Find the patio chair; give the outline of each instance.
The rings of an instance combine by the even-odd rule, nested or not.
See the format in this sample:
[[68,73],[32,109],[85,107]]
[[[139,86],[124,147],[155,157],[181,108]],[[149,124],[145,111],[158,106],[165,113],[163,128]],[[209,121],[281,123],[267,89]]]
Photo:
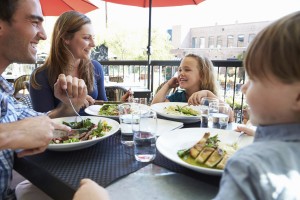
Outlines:
[[[156,95],[157,93],[168,81],[169,80],[167,80],[165,81],[158,86],[155,92]],[[176,92],[178,88],[174,88],[171,90],[170,91],[168,95],[172,94]]]
[[127,89],[121,86],[105,86],[106,94],[108,101],[121,101],[121,97],[127,92]]
[[[30,75],[23,75],[19,77],[14,81],[14,86],[15,92],[14,90],[13,96],[17,99],[19,99],[26,94],[26,90],[29,91],[28,89],[30,77]],[[23,92],[20,92],[21,91]]]

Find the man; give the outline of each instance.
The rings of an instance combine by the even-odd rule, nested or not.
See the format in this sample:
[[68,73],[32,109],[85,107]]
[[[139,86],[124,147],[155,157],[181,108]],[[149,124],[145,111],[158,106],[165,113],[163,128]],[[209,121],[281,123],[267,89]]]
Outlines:
[[[17,102],[12,96],[14,89],[1,75],[0,78],[0,199],[15,199],[15,194],[9,187],[12,176],[13,158],[13,150],[20,149],[17,155],[20,156],[30,155],[43,152],[46,148],[53,135],[53,129],[59,129],[69,131],[69,127],[52,122],[50,118],[60,117],[74,115],[74,113],[65,94],[66,89],[71,97],[72,95],[72,101],[77,111],[85,104],[87,104],[87,89],[83,80],[60,74],[54,86],[54,92],[56,97],[62,101],[61,105],[52,111],[48,112],[48,116],[43,113],[38,113]],[[36,58],[37,48],[38,41],[47,39],[42,23],[43,17],[41,7],[38,0],[0,0],[0,74],[4,72],[10,63],[34,63]]]

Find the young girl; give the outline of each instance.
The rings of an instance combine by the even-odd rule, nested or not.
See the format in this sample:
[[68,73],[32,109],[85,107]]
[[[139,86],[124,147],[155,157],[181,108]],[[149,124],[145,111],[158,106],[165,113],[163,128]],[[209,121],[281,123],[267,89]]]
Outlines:
[[[213,65],[209,59],[200,57],[200,56],[193,54],[187,54],[182,60],[178,69],[178,77],[173,77],[158,91],[153,100],[152,103],[153,104],[161,102],[187,102],[192,105],[199,105],[202,97],[209,97],[218,98],[218,88],[214,73]],[[167,95],[172,88],[179,87],[185,90],[177,90],[175,93],[168,96]]]

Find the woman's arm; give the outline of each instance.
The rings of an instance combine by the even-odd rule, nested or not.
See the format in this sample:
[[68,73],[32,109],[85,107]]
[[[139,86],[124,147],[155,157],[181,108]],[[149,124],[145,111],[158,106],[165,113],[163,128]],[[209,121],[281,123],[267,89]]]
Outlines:
[[102,66],[98,61],[94,61],[93,59],[92,64],[94,65],[95,73],[95,77],[97,85],[98,93],[97,100],[102,100],[107,101],[106,90],[105,92],[104,78],[104,74]]
[[46,72],[46,70],[45,70],[36,74],[36,79],[37,83],[42,87],[39,89],[37,89],[33,88],[31,84],[29,90],[33,108],[35,111],[42,112],[47,112],[55,108],[59,102],[59,100],[54,97],[54,92],[52,88],[50,86],[48,82],[48,78]]

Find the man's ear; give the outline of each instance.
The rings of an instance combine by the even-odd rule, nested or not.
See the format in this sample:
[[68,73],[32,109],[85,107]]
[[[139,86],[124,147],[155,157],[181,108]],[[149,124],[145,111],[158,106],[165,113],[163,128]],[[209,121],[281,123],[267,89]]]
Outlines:
[[294,107],[293,105],[294,110],[299,111],[300,113],[300,83],[298,88],[297,86],[297,91],[294,92],[297,92],[296,98],[294,102]]

